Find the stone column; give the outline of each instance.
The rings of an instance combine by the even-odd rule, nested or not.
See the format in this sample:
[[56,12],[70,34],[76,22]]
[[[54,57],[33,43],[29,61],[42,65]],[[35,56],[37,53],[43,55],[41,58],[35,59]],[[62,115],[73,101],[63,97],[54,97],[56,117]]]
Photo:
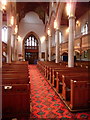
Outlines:
[[41,43],[39,43],[39,60],[41,60]]
[[2,11],[0,9],[0,68],[2,68]]
[[13,39],[13,43],[12,56],[12,61],[15,61],[15,47],[16,35],[14,34],[12,35]]
[[74,37],[75,23],[75,17],[74,16],[70,16],[69,19],[69,35],[68,48],[68,67],[74,67]]
[[50,35],[48,36],[49,46],[49,50],[48,48],[49,56],[49,61],[51,61],[51,52],[52,40],[52,36]]
[[7,44],[7,63],[11,63],[11,35],[12,29],[9,25],[8,27],[8,35],[7,39],[8,37]]
[[19,60],[18,59],[18,49],[17,51],[18,47],[18,40],[16,35],[15,44],[15,61]]
[[55,39],[56,42],[56,61],[54,62],[59,63],[59,29],[56,29],[55,36],[56,41]]
[[49,60],[48,59],[48,40],[46,40],[46,46],[45,57],[45,61]]
[[[3,85],[2,84],[2,11],[0,9],[0,85]],[[0,120],[2,119],[2,87],[0,86]],[[0,6],[1,8],[1,4]]]

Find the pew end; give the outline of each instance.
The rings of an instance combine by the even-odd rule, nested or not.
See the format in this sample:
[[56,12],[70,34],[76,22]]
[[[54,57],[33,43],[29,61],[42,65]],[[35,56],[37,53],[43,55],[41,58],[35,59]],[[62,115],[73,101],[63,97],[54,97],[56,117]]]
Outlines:
[[90,104],[90,103],[87,102],[90,102],[88,96],[89,95],[88,90],[89,92],[90,83],[89,86],[87,81],[79,81],[71,80],[71,97],[70,106],[72,110],[75,109],[87,109],[89,104]]

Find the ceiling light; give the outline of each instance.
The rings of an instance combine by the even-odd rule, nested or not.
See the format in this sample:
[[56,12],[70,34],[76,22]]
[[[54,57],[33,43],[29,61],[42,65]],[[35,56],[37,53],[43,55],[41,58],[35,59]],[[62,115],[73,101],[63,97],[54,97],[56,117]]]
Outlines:
[[57,21],[55,19],[54,24],[54,29],[55,29],[59,28],[57,26]]
[[68,3],[66,5],[66,10],[67,16],[70,16],[71,9],[71,5],[72,4]]
[[44,36],[43,35],[40,39],[42,44],[45,40],[47,38]]
[[80,23],[77,19],[76,24],[78,26],[80,26]]
[[69,33],[69,26],[66,30],[66,33]]
[[3,11],[4,10],[6,9],[7,1],[8,0],[1,0],[2,7],[1,5]]
[[48,27],[47,33],[50,37],[51,34],[50,29]]
[[21,39],[21,37],[19,35],[18,38],[19,42]]
[[11,18],[11,22],[10,20],[12,27],[14,24],[14,16],[12,16]]
[[16,24],[15,29],[15,34],[17,34],[18,30],[18,26]]

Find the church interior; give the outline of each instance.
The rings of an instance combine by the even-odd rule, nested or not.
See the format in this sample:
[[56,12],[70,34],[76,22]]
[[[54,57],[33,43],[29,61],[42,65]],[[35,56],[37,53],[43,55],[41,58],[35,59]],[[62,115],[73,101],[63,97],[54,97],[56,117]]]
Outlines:
[[33,1],[0,0],[0,120],[62,120],[90,120],[90,80],[89,76],[90,56],[90,1],[80,2],[72,0],[68,1],[63,1],[53,0],[49,2],[44,0],[38,1],[39,0]]

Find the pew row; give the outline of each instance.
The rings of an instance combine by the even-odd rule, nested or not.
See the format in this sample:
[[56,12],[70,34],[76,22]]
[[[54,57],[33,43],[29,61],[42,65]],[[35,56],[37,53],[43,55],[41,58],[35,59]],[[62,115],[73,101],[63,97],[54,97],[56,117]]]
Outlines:
[[[69,109],[70,111],[74,112],[79,111],[90,110],[90,97],[87,96],[89,96],[90,85],[89,85],[88,70],[88,66],[87,68],[85,67],[77,66],[72,68],[68,68],[67,65],[68,64],[58,63],[57,64],[52,62],[51,63],[49,62],[45,62],[39,61],[37,66],[42,73],[46,78],[46,79],[51,86],[59,96],[65,104]],[[70,96],[75,96],[71,94],[73,93],[74,94],[72,87],[71,80],[76,81],[78,85],[81,89],[81,93],[82,92],[85,90],[86,96],[85,96],[87,100],[87,101],[85,100],[84,102],[84,98],[83,96],[83,100],[82,102],[78,100],[76,99],[78,98],[72,97]],[[89,86],[89,87],[86,87],[86,89],[84,89],[83,84],[85,84],[83,83],[88,84],[87,86]],[[74,101],[72,105],[72,103],[71,101],[73,101],[73,100],[77,101],[77,106]],[[79,102],[81,102],[82,105],[78,106]],[[86,63],[82,63],[85,65],[86,65]],[[80,83],[82,84],[79,84]],[[79,92],[78,93],[79,95]]]
[[7,118],[12,119],[14,117],[22,116],[26,116],[26,117],[30,116],[30,80],[29,75],[28,66],[27,62],[13,62],[9,64],[4,64],[2,68],[2,86],[1,84],[2,90],[2,113],[3,119],[9,119]]

